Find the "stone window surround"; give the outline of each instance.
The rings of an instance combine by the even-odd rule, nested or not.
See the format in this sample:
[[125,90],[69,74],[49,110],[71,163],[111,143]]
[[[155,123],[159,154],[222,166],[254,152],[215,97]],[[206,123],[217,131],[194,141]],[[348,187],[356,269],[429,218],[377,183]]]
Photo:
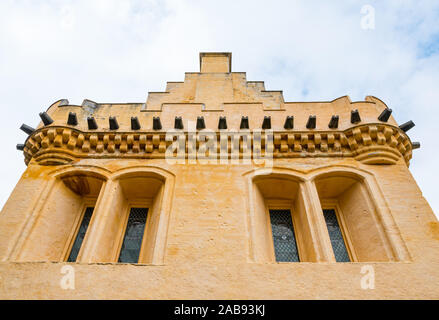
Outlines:
[[[175,178],[173,174],[160,168],[149,166],[140,166],[119,170],[113,173],[99,167],[89,166],[76,166],[54,170],[50,175],[43,192],[35,204],[33,211],[29,216],[8,259],[12,261],[53,261],[57,262],[66,261],[71,249],[77,230],[87,206],[94,206],[94,211],[88,229],[77,258],[76,263],[117,263],[130,208],[132,207],[145,206],[149,208],[148,218],[139,259],[139,264],[163,265]],[[68,239],[64,244],[62,249],[58,248],[60,258],[54,259],[47,259],[40,257],[33,258],[25,244],[33,242],[32,235],[34,230],[41,215],[47,210],[47,200],[56,195],[56,191],[63,185],[62,177],[76,175],[98,177],[104,181],[97,197],[84,197],[73,223],[74,226],[66,237]],[[121,188],[121,181],[140,176],[151,179],[160,180],[161,184],[155,199],[129,199],[124,202],[119,221],[118,219],[115,241],[109,242],[108,232],[115,223],[115,211],[108,208],[115,199],[116,190]]]
[[[250,238],[249,253],[252,262],[267,263],[275,263],[272,236],[268,248],[262,254],[260,242],[255,235],[254,205],[252,203],[252,197],[254,193],[254,178],[274,174],[292,180],[299,181],[300,189],[304,196],[306,218],[310,221],[312,241],[315,250],[315,254],[308,257],[304,262],[336,262],[333,253],[322,212],[322,206],[326,207],[328,202],[321,204],[314,181],[323,175],[336,173],[352,175],[359,178],[367,191],[375,209],[376,221],[380,221],[380,229],[384,231],[385,244],[390,250],[388,261],[410,261],[410,256],[373,175],[363,170],[346,167],[319,168],[305,174],[292,169],[276,168],[261,168],[243,174],[248,180],[248,225]],[[174,183],[174,177],[172,173],[156,167],[134,167],[117,171],[112,173],[104,169],[88,167],[82,168],[78,166],[55,170],[51,175],[53,179],[49,181],[39,201],[43,203],[47,199],[61,177],[71,173],[99,175],[106,179],[97,200],[91,222],[77,259],[79,263],[94,263],[103,262],[116,263],[130,206],[146,205],[151,206],[151,198],[148,203],[130,202],[123,212],[124,214],[123,222],[119,224],[119,243],[108,246],[102,238],[103,234],[102,228],[96,227],[105,225],[110,218],[107,214],[99,213],[107,211],[112,195],[108,190],[117,187],[122,179],[141,173],[163,178],[163,192],[160,199],[159,221],[154,228],[152,246],[148,254],[142,253],[144,258],[139,259],[139,264],[149,264],[160,265],[164,263],[164,257]],[[295,208],[287,205],[288,201],[272,200],[267,201],[265,228],[271,237],[268,209],[290,209],[293,217],[299,252],[302,258],[304,249],[303,230],[296,221]],[[34,211],[25,227],[9,260],[26,261],[21,255],[24,244],[32,229],[44,204],[37,204]],[[65,260],[77,229],[71,231],[69,240],[64,247],[61,262]],[[364,262],[357,259],[352,241],[346,243],[353,261]],[[102,254],[102,246],[113,248],[112,253]],[[93,205],[93,199],[86,199],[84,206]],[[80,214],[76,219],[76,227],[80,220]],[[95,222],[97,216],[101,217],[99,222]],[[145,247],[145,242],[142,243],[142,252]],[[344,226],[344,234],[349,234]],[[151,223],[149,217],[147,225]],[[339,206],[337,212],[341,212]]]
[[330,209],[334,210],[343,238],[349,257],[351,262],[355,262],[359,261],[356,253],[355,248],[351,239],[350,233],[347,227],[344,216],[337,200],[329,199],[322,199],[321,202],[322,209]]
[[[91,217],[92,217],[89,224],[87,228],[87,232],[89,227],[95,211],[96,199],[94,198],[85,198],[81,209],[81,213],[77,218],[74,223],[75,227],[72,229],[65,246],[64,247],[62,255],[63,257],[63,261],[67,261],[69,257],[72,250],[72,248],[77,236],[82,222],[86,211],[88,207],[93,207],[93,213]],[[81,242],[81,247],[84,242],[84,238],[82,244]],[[78,254],[79,256],[79,251]]]
[[[351,236],[347,228],[343,218],[341,218],[343,231],[347,236],[347,246],[353,263],[358,262],[410,262],[411,258],[397,226],[387,205],[375,177],[367,171],[346,166],[331,166],[311,170],[306,173],[287,168],[260,168],[247,172],[243,175],[247,180],[247,222],[249,237],[249,253],[250,261],[254,263],[286,263],[275,261],[273,243],[269,226],[269,209],[291,209],[299,254],[302,261],[297,263],[336,263],[335,258],[322,212],[322,207],[335,208],[340,217],[344,214],[335,200],[320,199],[316,187],[316,181],[326,175],[350,176],[357,179],[361,184],[362,191],[366,191],[368,200],[372,207],[372,215],[387,255],[386,260],[359,260],[351,240]],[[305,215],[303,223],[298,222],[299,214],[294,201],[260,198],[257,183],[258,179],[286,179],[297,183],[299,195],[302,199]],[[263,210],[258,210],[258,201],[264,201]],[[304,250],[305,245],[311,246],[312,249]],[[306,232],[308,236],[303,239]]]

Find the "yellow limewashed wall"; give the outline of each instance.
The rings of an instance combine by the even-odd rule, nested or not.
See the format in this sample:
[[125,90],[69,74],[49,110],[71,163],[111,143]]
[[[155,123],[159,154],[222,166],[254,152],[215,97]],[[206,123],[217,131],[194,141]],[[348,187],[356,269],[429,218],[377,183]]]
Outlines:
[[[201,53],[199,73],[186,73],[184,82],[168,82],[165,92],[150,92],[145,102],[129,104],[101,104],[87,100],[80,106],[70,105],[64,100],[56,101],[46,112],[54,121],[48,124],[41,123],[27,140],[23,152],[28,166],[0,214],[0,299],[72,299],[120,299],[360,299],[439,298],[439,224],[408,169],[414,144],[391,116],[386,122],[376,119],[387,106],[379,98],[367,97],[365,101],[353,102],[346,96],[329,102],[284,102],[281,91],[267,91],[261,81],[247,81],[244,73],[231,73],[231,53]],[[206,128],[220,142],[220,133],[240,133],[241,116],[248,116],[250,131],[261,128],[264,116],[271,116],[271,131],[262,133],[266,142],[270,133],[274,142],[271,148],[262,144],[263,162],[245,158],[246,145],[242,140],[238,146],[238,159],[231,159],[233,137],[226,148],[227,160],[208,163],[183,158],[171,163],[165,150],[174,142],[166,139],[166,132],[174,127],[175,117],[182,117],[184,140],[195,134],[197,117],[204,117]],[[301,262],[276,263],[275,258],[268,209],[291,209]],[[117,263],[129,209],[133,204],[150,208],[138,264]],[[352,262],[336,263],[321,208],[336,208]],[[94,213],[75,264],[66,261],[85,206],[95,206]],[[98,128],[91,131],[86,124],[89,116],[95,117]],[[284,129],[286,116],[294,116],[294,129]],[[327,127],[332,115],[339,115],[338,128]],[[316,115],[316,128],[306,128],[309,115]],[[119,128],[110,131],[108,119],[116,116]],[[78,125],[66,124],[70,112],[76,113]],[[359,110],[361,121],[351,122],[351,110]],[[131,127],[131,117],[137,117],[142,127],[136,130]],[[226,117],[227,129],[218,130],[219,117]],[[153,130],[153,117],[159,117],[162,129]],[[249,152],[254,155],[259,147],[252,141]],[[193,146],[183,141],[183,150],[189,152]],[[195,149],[203,142],[194,140]]]

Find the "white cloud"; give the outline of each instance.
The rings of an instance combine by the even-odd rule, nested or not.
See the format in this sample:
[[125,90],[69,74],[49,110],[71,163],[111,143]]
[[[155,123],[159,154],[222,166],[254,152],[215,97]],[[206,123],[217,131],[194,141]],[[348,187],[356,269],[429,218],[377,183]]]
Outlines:
[[[435,192],[438,171],[435,161],[439,156],[432,133],[436,128],[439,74],[439,4],[435,1],[348,1],[343,4],[333,1],[191,1],[187,0],[147,1],[136,0],[24,1],[0,1],[0,93],[2,100],[1,111],[5,114],[0,129],[5,139],[7,153],[3,155],[1,168],[0,205],[5,202],[24,168],[22,153],[14,151],[15,143],[22,142],[26,136],[17,129],[24,122],[35,126],[38,121],[38,113],[60,98],[68,98],[71,102],[80,104],[84,98],[102,102],[144,102],[148,91],[163,90],[167,80],[182,80],[185,71],[198,71],[198,51],[233,51],[233,71],[246,71],[249,80],[265,80],[268,89],[283,89],[286,101],[317,100],[329,100],[348,94],[355,100],[362,100],[367,95],[376,95],[394,109],[394,116],[400,123],[413,119],[417,126],[408,133],[414,141],[421,141],[422,148],[414,152],[411,169],[417,181],[434,210],[439,214],[439,200]],[[361,8],[368,3],[375,8],[375,30],[361,29]]]

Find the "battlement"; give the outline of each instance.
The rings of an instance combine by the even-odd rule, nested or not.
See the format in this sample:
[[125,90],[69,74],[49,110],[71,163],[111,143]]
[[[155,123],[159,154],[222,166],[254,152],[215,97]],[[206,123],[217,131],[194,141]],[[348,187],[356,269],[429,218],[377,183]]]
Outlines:
[[[27,167],[0,214],[0,298],[82,299],[87,298],[130,299],[267,299],[396,299],[439,298],[438,286],[432,279],[438,279],[439,224],[408,169],[413,150],[420,147],[407,134],[414,122],[398,124],[392,116],[392,109],[377,97],[369,96],[362,101],[353,101],[346,95],[331,101],[286,102],[281,91],[267,90],[262,81],[248,81],[244,72],[232,72],[230,53],[201,53],[200,72],[186,72],[184,81],[167,83],[164,92],[150,92],[144,101],[132,103],[106,103],[85,99],[81,105],[71,105],[65,98],[56,102],[40,115],[42,121],[35,129],[23,124],[21,129],[28,134],[27,141],[16,147],[23,152]],[[67,290],[59,284],[65,266],[75,270],[75,290]]]
[[[184,82],[168,82],[164,92],[149,92],[145,103],[101,103],[85,99],[81,105],[70,105],[67,99],[59,100],[50,106],[46,112],[41,114],[43,120],[35,130],[27,126],[28,140],[18,148],[24,151],[26,164],[33,158],[44,164],[57,164],[69,162],[87,155],[113,157],[161,157],[170,142],[165,142],[165,133],[170,130],[197,131],[204,129],[220,132],[238,133],[243,130],[272,130],[277,136],[276,142],[286,140],[274,148],[274,157],[357,156],[362,153],[361,159],[367,163],[394,164],[401,158],[408,164],[412,155],[411,151],[420,144],[411,142],[405,132],[413,126],[411,121],[399,127],[386,104],[376,97],[369,96],[363,101],[352,102],[347,95],[331,101],[313,102],[285,102],[281,90],[266,90],[263,81],[247,81],[245,72],[231,72],[231,53],[200,53],[200,73],[186,73]],[[349,142],[348,136],[356,136],[355,141],[364,146],[356,150],[355,144]],[[195,125],[200,117],[204,123],[202,128]],[[62,137],[61,143],[55,138],[59,133]],[[393,135],[397,135],[397,142],[392,140]],[[387,131],[384,139],[379,135]],[[86,142],[91,139],[90,147]],[[56,153],[64,154],[61,158]]]

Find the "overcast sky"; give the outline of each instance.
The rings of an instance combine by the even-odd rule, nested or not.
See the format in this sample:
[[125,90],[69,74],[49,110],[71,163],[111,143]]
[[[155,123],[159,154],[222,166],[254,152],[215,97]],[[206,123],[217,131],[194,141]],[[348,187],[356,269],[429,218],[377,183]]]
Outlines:
[[342,1],[265,1],[125,0],[44,1],[32,0],[0,0],[0,133],[3,142],[1,162],[0,207],[4,204],[25,168],[22,153],[15,150],[15,144],[24,142],[26,135],[18,129],[23,122],[35,127],[39,121],[38,114],[58,99],[65,98],[73,104],[80,104],[85,97],[98,102],[146,102],[147,91],[164,91],[166,81],[183,81],[185,71],[199,71],[198,53],[204,51],[229,51],[233,53],[232,71],[246,71],[248,80],[264,80],[267,90],[283,90],[285,101],[300,101],[331,100],[347,94],[354,101],[363,100],[366,95],[374,95],[386,102],[399,124],[412,119],[417,126],[408,132],[413,141],[421,141],[421,149],[415,150],[410,168],[427,199],[435,212],[439,214],[438,171],[437,125],[439,121],[439,1]]

